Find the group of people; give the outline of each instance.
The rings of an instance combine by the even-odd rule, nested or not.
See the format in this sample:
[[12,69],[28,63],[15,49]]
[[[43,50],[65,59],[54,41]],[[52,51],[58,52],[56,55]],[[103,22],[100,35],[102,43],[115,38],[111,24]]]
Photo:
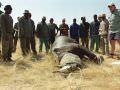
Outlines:
[[[12,9],[11,5],[6,5],[4,8],[5,12],[0,11],[0,29],[2,48],[1,53],[3,61],[12,61],[11,56],[14,51],[15,53],[18,40],[19,38],[20,42],[20,45],[23,57],[29,54],[32,51],[34,55],[37,55],[35,37],[39,38],[40,45],[39,46],[39,52],[42,52],[43,44],[45,44],[46,53],[48,53],[51,47],[55,40],[56,34],[57,36],[60,31],[60,36],[66,36],[76,40],[79,43],[81,43],[81,45],[87,48],[92,51],[95,49],[95,51],[98,52],[99,52],[100,48],[102,50],[102,54],[113,56],[115,52],[115,42],[117,41],[119,44],[120,46],[120,10],[117,9],[114,3],[113,3],[109,5],[108,6],[108,7],[111,13],[111,15],[109,18],[109,20],[108,21],[105,14],[104,14],[97,16],[96,13],[93,17],[94,21],[90,23],[86,22],[86,18],[85,17],[81,17],[81,19],[82,23],[78,24],[76,18],[73,19],[73,24],[69,27],[65,19],[62,20],[62,24],[59,25],[59,27],[54,23],[54,19],[50,17],[50,21],[47,25],[46,21],[46,17],[44,16],[41,21],[37,25],[37,27],[35,27],[35,24],[33,20],[31,19],[32,15],[28,10],[25,10],[23,14],[23,16],[17,18],[18,20],[18,22],[16,22],[13,28],[13,20],[11,16],[10,15],[12,11]],[[110,53],[109,51],[109,42],[110,40],[111,49]],[[96,44],[96,48],[95,48],[95,44]]]

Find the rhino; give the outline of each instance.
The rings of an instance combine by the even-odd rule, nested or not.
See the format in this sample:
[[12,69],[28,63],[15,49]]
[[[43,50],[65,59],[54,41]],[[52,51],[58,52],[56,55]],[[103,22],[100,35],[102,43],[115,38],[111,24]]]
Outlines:
[[82,46],[79,45],[75,40],[65,36],[60,36],[56,37],[55,41],[52,46],[52,52],[54,56],[58,58],[59,62],[60,65],[57,65],[61,68],[57,71],[63,73],[69,73],[78,69],[81,68],[82,64],[82,59],[86,56],[92,61],[96,63],[97,64],[101,64],[103,62],[104,58],[102,56],[98,56],[94,54],[94,53],[90,51],[86,48]]

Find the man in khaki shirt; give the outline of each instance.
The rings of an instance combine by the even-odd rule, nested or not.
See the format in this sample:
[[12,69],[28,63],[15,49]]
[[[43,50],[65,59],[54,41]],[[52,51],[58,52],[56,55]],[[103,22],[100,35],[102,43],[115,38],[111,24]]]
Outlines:
[[102,55],[107,54],[108,56],[109,52],[109,48],[108,35],[109,23],[107,19],[106,20],[106,16],[107,15],[103,14],[101,16],[102,21],[100,22],[99,35],[100,33],[102,48],[101,46],[102,50],[102,54],[104,54]]

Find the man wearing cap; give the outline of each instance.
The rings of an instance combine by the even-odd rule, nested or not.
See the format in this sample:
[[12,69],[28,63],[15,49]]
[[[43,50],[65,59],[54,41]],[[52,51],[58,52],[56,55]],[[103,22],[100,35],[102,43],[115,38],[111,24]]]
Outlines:
[[90,25],[87,21],[86,23],[86,18],[85,17],[81,17],[82,23],[80,25],[80,31],[79,29],[80,37],[82,42],[82,46],[83,46],[89,49],[89,38],[88,40],[89,36],[88,38],[89,34],[89,29]]
[[110,9],[111,14],[109,18],[109,24],[110,22],[109,28],[110,32],[109,30],[109,37],[110,41],[111,49],[110,55],[113,56],[114,56],[115,52],[115,46],[116,40],[120,46],[120,10],[116,8],[115,4],[114,3],[110,3],[112,4],[108,5],[109,11]]
[[49,40],[50,34],[48,26],[46,23],[46,17],[43,17],[41,22],[37,24],[37,28],[36,31],[40,41],[39,52],[41,52],[43,47],[43,44],[45,44],[46,53],[48,53],[49,49]]
[[50,24],[49,22],[48,26],[50,33],[50,44],[52,45],[53,44],[55,40],[55,36],[57,35],[59,29],[55,23],[54,22],[53,24],[54,20],[52,17],[50,20]]
[[15,23],[14,28],[14,43],[13,52],[16,52],[16,48],[19,36],[19,21],[20,17],[17,17],[18,22]]
[[21,17],[19,21],[19,29],[20,27],[19,32],[20,44],[22,52],[22,55],[25,56],[28,54],[29,54],[30,49],[30,45],[31,31],[32,33],[31,28],[31,23],[29,15],[31,13],[27,10],[25,10],[23,14],[25,15]]
[[61,23],[59,27],[60,32],[60,36],[68,36],[68,34],[69,26],[65,23],[65,19],[63,19],[62,21],[62,25]]
[[106,16],[107,15],[103,14],[101,16],[102,21],[100,23],[99,32],[101,43],[102,47],[101,45],[102,53],[104,56],[105,54],[108,55],[109,53],[109,48],[108,35],[109,23],[107,19],[106,20]]
[[79,44],[79,31],[80,27],[79,26],[76,22],[76,18],[74,18],[73,21],[73,23],[70,27],[70,36],[73,40],[74,38]]
[[4,8],[5,12],[6,13],[4,13],[0,16],[0,20],[1,32],[2,36],[1,34],[2,40],[2,57],[3,61],[12,61],[11,56],[12,56],[13,44],[13,32],[14,34],[13,25],[13,20],[11,16],[10,15],[12,11],[12,7],[10,5],[6,5]]

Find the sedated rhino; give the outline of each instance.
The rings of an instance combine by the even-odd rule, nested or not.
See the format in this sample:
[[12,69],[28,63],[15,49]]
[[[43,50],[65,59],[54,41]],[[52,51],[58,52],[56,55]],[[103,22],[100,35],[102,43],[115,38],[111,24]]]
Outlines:
[[60,65],[60,70],[58,71],[64,73],[73,71],[79,68],[79,66],[80,68],[82,64],[82,60],[84,56],[86,56],[91,60],[98,64],[101,64],[103,60],[103,57],[102,56],[98,57],[93,53],[86,48],[81,46],[74,40],[68,37],[64,36],[58,36],[53,44],[52,49],[53,55],[58,57],[60,63],[59,67]]

